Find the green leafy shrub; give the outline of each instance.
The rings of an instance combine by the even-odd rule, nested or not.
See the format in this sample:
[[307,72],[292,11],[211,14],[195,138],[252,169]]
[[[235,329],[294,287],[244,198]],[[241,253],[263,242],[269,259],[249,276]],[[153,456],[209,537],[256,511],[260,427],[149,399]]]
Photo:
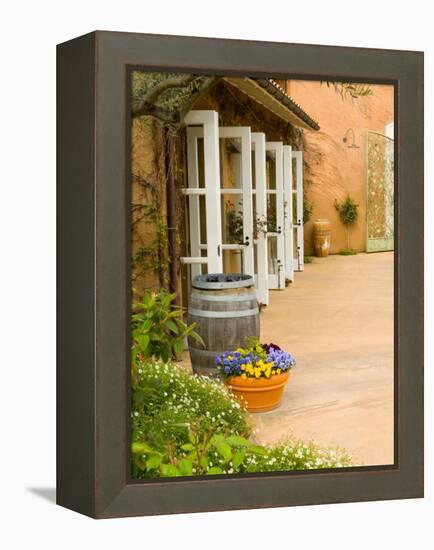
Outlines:
[[305,255],[304,258],[304,264],[308,264],[313,263],[313,257],[308,255]]
[[[181,367],[156,361],[146,361],[139,364],[136,377],[133,381],[132,398],[132,441],[150,447],[148,451],[143,453],[146,459],[137,451],[140,447],[133,447],[133,472],[136,477],[143,477],[165,475],[162,467],[166,462],[174,465],[187,458],[192,464],[193,473],[205,473],[215,465],[212,460],[201,460],[202,456],[206,458],[210,452],[219,454],[217,443],[221,450],[225,448],[224,442],[220,437],[237,436],[248,437],[251,431],[247,412],[223,383],[206,377],[192,376]],[[162,457],[161,468],[153,469],[143,468],[143,461],[149,459],[152,454]],[[193,449],[199,457],[196,462],[191,455]]]
[[306,224],[311,218],[313,213],[314,207],[314,203],[308,199],[306,195],[303,195],[303,224]]
[[352,250],[350,246],[350,229],[352,225],[356,223],[359,214],[358,209],[359,206],[348,194],[346,198],[341,204],[335,198],[334,204],[336,211],[337,211],[342,222],[347,228],[347,251]]
[[347,249],[340,251],[339,254],[340,255],[344,256],[357,255],[357,251],[353,249]]
[[161,358],[165,361],[179,357],[184,349],[184,340],[188,335],[203,344],[201,337],[194,331],[195,323],[188,326],[182,321],[182,308],[172,303],[177,294],[171,294],[161,289],[159,293],[147,293],[143,296],[142,301],[133,304],[134,312],[132,316],[132,359],[134,366],[139,358]]
[[[309,222],[312,216],[314,209],[314,203],[308,199],[307,195],[303,192],[303,218],[302,223],[305,224]],[[297,221],[297,195],[294,195],[293,200],[293,219]]]
[[197,475],[208,475],[313,469],[351,466],[351,458],[344,450],[324,449],[312,442],[306,443],[296,440],[290,440],[279,445],[269,447],[256,444],[252,437],[248,413],[223,383],[215,379],[191,375],[181,367],[152,360],[140,363],[132,390],[132,474],[134,478],[171,477]]

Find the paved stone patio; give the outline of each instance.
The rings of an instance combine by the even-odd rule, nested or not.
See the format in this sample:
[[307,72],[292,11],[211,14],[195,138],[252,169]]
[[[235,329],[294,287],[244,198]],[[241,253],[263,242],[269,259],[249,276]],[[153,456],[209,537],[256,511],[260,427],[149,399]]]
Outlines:
[[256,428],[256,438],[261,442],[273,443],[283,439],[290,433],[297,437],[314,439],[324,445],[335,444],[344,447],[351,452],[356,464],[373,465],[393,463],[393,252],[345,256],[334,255],[324,258],[315,258],[313,264],[306,264],[304,273],[296,273],[296,280],[285,291],[272,291],[270,305],[261,312],[261,341],[266,342],[273,341],[292,353],[297,358],[297,366],[291,373],[280,408],[271,412],[252,415]]

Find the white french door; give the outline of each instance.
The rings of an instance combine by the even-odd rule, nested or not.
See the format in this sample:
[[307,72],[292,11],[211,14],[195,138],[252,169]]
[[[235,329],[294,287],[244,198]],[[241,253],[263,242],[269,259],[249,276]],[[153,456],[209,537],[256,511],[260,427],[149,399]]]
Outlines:
[[[182,190],[188,198],[189,236],[189,241],[190,254],[181,258],[182,263],[191,265],[191,277],[202,273],[202,265],[206,265],[209,273],[222,273],[222,245],[221,216],[220,209],[215,205],[220,205],[220,167],[218,121],[218,114],[214,111],[192,111],[184,118],[187,125],[187,165],[188,187]],[[199,166],[199,139],[202,139],[203,163],[203,171],[200,175]],[[206,234],[206,255],[202,255],[203,247],[203,230]],[[201,212],[204,208],[206,213],[202,229]]]
[[[251,133],[250,127],[219,127],[217,111],[191,111],[185,118],[187,138],[187,186],[183,191],[187,199],[188,253],[180,260],[185,264],[190,264],[191,278],[203,272],[214,273],[238,271],[255,276],[258,300],[265,304],[269,303],[269,289],[285,289],[285,279],[294,280],[294,271],[303,270],[303,201],[302,154],[279,142],[266,142],[264,133]],[[296,201],[296,214],[293,220],[293,204],[294,196]],[[225,162],[221,162],[223,150]]]
[[[220,201],[220,208],[223,213],[222,220],[223,234],[222,238],[223,262],[223,271],[227,272],[238,271],[254,276],[253,210],[252,190],[251,143],[251,133],[249,127],[219,127],[219,135],[221,146],[231,148],[232,152],[228,153],[233,169],[230,175],[223,173],[221,178]],[[234,262],[234,253],[238,255],[238,261]]]
[[[254,276],[252,185],[251,156],[251,136],[249,127],[218,127],[218,114],[213,111],[191,111],[185,118],[187,129],[187,173],[188,187],[182,190],[188,201],[189,254],[181,258],[182,263],[191,265],[191,277],[203,272],[202,266],[206,264],[208,273],[218,273],[236,270]],[[229,141],[232,149],[230,155],[233,168],[229,182],[226,173],[221,173],[220,148],[222,141]],[[231,213],[240,218],[237,222],[237,234],[231,235],[227,227],[227,207],[236,209]],[[240,263],[234,269],[233,254],[239,252]]]
[[285,253],[285,275],[292,283],[294,280],[294,252],[293,219],[293,184],[292,161],[292,147],[284,145],[283,148],[283,158],[284,200],[284,231]]
[[266,142],[265,146],[266,152],[267,176],[266,187],[267,209],[267,234],[268,256],[268,285],[270,289],[285,289],[285,253],[284,230],[284,199],[283,176],[283,144],[280,142]]
[[304,271],[304,237],[303,214],[303,156],[302,151],[292,151],[293,173],[293,197],[295,197],[296,202],[296,206],[293,219],[294,241],[294,259],[293,263],[295,271]]
[[258,301],[268,306],[269,302],[268,261],[268,243],[266,226],[267,214],[266,171],[265,133],[251,133],[253,165],[252,176],[253,210],[255,231],[254,240],[255,282],[257,290]]

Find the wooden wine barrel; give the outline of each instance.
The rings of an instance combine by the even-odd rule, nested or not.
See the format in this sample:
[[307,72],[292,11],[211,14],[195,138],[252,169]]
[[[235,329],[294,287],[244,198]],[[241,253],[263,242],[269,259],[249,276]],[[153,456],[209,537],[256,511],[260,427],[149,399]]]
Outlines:
[[193,371],[198,374],[213,376],[218,374],[214,360],[225,351],[247,346],[249,337],[259,337],[260,331],[259,312],[253,276],[239,274],[210,274],[197,276],[193,278],[188,310],[188,323],[196,323],[196,332],[204,339],[205,347],[189,337],[189,349]]
[[314,222],[313,227],[314,243],[315,255],[319,257],[327,257],[329,253],[331,241],[331,224],[329,220],[325,219],[319,219]]

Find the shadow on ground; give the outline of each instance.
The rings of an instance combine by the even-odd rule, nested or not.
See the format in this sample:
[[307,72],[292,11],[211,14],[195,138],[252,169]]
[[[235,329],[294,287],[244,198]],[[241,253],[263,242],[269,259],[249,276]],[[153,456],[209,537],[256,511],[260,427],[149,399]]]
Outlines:
[[27,487],[26,490],[53,504],[57,503],[56,502],[56,489],[51,487]]

